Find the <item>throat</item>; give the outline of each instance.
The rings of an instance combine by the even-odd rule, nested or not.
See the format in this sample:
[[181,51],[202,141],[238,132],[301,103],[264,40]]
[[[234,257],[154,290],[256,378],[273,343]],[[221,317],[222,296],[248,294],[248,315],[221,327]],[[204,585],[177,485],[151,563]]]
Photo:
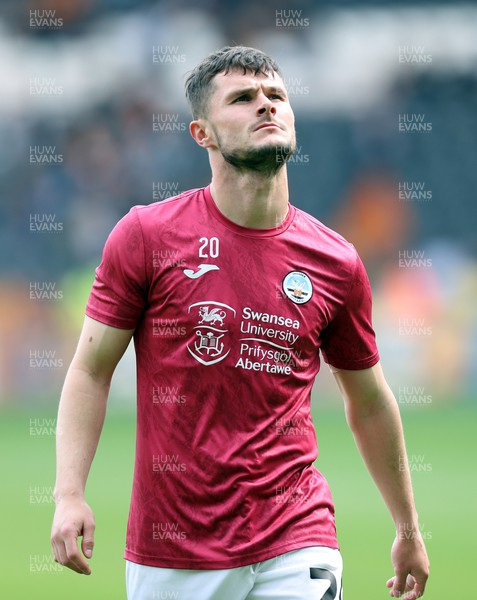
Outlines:
[[239,226],[257,229],[268,229],[280,226],[285,220],[290,209],[288,199],[288,188],[285,169],[279,175],[269,179],[250,174],[242,177],[213,177],[210,189],[211,196],[217,208],[225,217]]

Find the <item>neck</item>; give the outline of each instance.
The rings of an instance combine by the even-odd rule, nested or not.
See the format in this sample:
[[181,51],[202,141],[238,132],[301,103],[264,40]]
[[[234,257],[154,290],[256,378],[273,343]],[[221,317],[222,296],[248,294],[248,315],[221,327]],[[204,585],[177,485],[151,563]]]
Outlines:
[[265,229],[275,227],[281,224],[286,217],[288,210],[288,186],[286,165],[271,177],[251,171],[241,172],[229,165],[223,165],[222,169],[213,171],[213,175],[210,190],[213,199],[221,213],[235,223],[244,227]]

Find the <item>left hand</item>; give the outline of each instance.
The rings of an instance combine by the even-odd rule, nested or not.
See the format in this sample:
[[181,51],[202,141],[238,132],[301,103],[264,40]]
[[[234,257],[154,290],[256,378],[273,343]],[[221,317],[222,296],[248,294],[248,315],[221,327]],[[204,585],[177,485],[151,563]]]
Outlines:
[[390,596],[394,598],[399,598],[402,600],[415,600],[423,596],[426,584],[429,574],[429,561],[422,536],[417,528],[404,537],[398,532],[392,547],[391,556],[394,567],[395,576],[388,580],[386,585],[390,589]]

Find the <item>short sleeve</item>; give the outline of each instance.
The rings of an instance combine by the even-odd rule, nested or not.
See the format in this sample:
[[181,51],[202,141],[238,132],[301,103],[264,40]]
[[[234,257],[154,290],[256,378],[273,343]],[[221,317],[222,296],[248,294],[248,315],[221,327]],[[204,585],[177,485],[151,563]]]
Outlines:
[[101,263],[96,270],[95,279],[87,304],[86,313],[89,317],[111,326],[123,329],[134,329],[142,315],[145,308],[147,296],[147,279],[143,236],[137,213],[137,208],[132,208],[130,212],[119,221],[109,236],[103,250]]
[[357,253],[354,276],[347,298],[327,328],[323,331],[321,350],[325,361],[336,368],[354,370],[370,368],[380,360],[372,324],[372,297],[370,283],[363,264]]

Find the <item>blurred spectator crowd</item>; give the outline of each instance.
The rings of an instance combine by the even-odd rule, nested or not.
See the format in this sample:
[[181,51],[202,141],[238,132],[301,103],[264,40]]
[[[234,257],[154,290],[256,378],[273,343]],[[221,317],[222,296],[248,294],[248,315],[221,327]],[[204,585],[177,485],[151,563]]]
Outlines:
[[[0,112],[0,271],[3,309],[0,325],[5,333],[0,353],[4,366],[0,371],[0,398],[19,385],[19,395],[34,388],[39,378],[22,362],[26,346],[12,350],[20,330],[28,348],[64,347],[63,334],[73,335],[52,306],[30,306],[27,291],[30,281],[59,281],[98,263],[107,233],[133,204],[147,204],[210,182],[207,155],[196,146],[188,134],[189,115],[183,99],[175,101],[184,76],[207,52],[226,44],[243,43],[269,51],[293,73],[293,65],[313,60],[314,47],[305,20],[316,23],[330,10],[350,6],[387,8],[391,2],[319,2],[289,2],[286,8],[300,12],[300,22],[284,31],[277,27],[276,2],[230,2],[212,0],[163,2],[123,0],[44,0],[35,2],[4,2],[2,27],[13,36],[28,37],[30,48],[54,47],[60,37],[63,49],[72,47],[91,26],[109,28],[116,17],[150,38],[149,48],[161,47],[151,33],[151,20],[163,32],[169,20],[189,26],[191,17],[211,29],[211,37],[197,42],[200,52],[192,56],[188,44],[162,46],[162,56],[179,57],[183,47],[187,49],[185,64],[157,67],[149,55],[147,67],[139,78],[126,78],[126,84],[70,112],[51,108],[69,104],[68,90],[60,78],[47,80],[48,69],[35,68],[26,84],[29,110]],[[412,382],[423,378],[448,394],[464,378],[458,392],[464,395],[477,387],[471,366],[477,355],[477,320],[475,308],[477,244],[475,191],[477,187],[477,69],[402,68],[377,102],[358,112],[313,109],[313,96],[326,93],[312,76],[287,79],[292,105],[296,103],[298,150],[289,167],[291,201],[346,236],[359,249],[375,287],[375,313],[383,339],[382,350],[393,358],[397,383],[404,372]],[[433,343],[424,338],[401,341],[400,351],[394,343],[401,319],[424,318],[434,327]],[[26,15],[32,11],[51,11],[62,20],[62,27],[30,27]],[[431,269],[400,269],[399,253],[407,251],[428,259]],[[428,126],[426,131],[404,131],[399,125],[407,118]],[[408,373],[424,350],[424,375]],[[94,62],[90,62],[91,77],[100,78]],[[36,101],[39,107],[49,102],[50,111],[34,110]],[[424,51],[414,50],[418,60]],[[42,377],[51,382],[50,371]],[[436,364],[443,367],[436,376]],[[68,342],[65,356],[72,350]]]

